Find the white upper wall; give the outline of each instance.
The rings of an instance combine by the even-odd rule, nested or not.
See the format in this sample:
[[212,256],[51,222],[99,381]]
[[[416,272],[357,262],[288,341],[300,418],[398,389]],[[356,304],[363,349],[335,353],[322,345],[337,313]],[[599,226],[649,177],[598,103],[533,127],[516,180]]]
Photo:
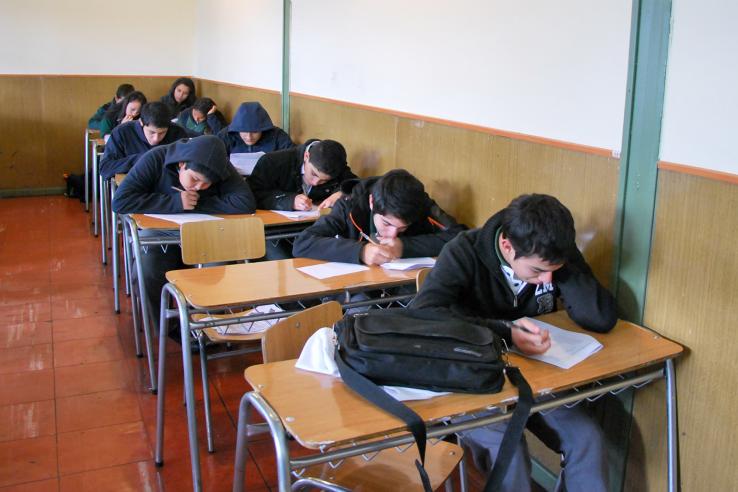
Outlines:
[[619,149],[621,145],[630,29],[631,0],[552,0],[468,0],[428,2],[423,0],[293,0],[291,50],[291,89],[297,92],[462,122],[609,149]]
[[660,157],[661,160],[738,174],[738,153],[734,139],[738,134],[738,64],[735,57],[738,52],[738,33],[733,26],[738,16],[738,3],[731,0],[674,0],[672,8],[672,22],[671,41],[667,69],[667,77]]
[[129,0],[124,3],[92,3],[80,0],[1,0],[0,5],[0,73],[11,74],[90,74],[153,75],[190,75],[193,71],[195,0]]
[[282,2],[274,0],[197,0],[195,55],[195,75],[203,78],[265,89],[281,91],[282,63]]

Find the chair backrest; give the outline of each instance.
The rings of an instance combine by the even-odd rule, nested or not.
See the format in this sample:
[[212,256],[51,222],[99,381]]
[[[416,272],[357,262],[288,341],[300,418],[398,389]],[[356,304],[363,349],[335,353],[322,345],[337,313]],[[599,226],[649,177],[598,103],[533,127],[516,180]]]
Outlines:
[[275,324],[264,332],[262,340],[262,354],[264,363],[298,358],[305,343],[310,336],[322,327],[332,327],[334,323],[343,317],[341,306],[337,301],[329,301],[297,313]]
[[264,226],[262,221],[255,217],[246,217],[183,223],[180,228],[181,238],[182,259],[185,264],[190,265],[229,261],[245,260],[263,257],[265,253],[265,245]]
[[420,289],[430,271],[431,271],[431,268],[423,268],[419,270],[418,271],[416,275],[416,291],[420,291]]

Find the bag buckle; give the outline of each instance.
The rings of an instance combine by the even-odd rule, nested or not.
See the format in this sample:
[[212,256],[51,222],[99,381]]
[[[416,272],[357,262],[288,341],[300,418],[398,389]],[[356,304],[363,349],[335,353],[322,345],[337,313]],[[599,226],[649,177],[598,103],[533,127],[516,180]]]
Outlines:
[[509,362],[508,357],[509,348],[505,339],[501,337],[500,338],[504,348],[500,355],[501,360],[502,360],[505,367],[509,367],[510,366]]

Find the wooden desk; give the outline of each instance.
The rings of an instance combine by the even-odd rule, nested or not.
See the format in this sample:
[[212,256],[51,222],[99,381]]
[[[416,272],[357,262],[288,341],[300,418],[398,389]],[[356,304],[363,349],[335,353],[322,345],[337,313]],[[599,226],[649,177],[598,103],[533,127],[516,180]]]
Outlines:
[[[254,366],[245,369],[245,378],[255,390],[243,396],[239,416],[238,439],[233,490],[241,490],[246,453],[247,438],[245,428],[248,418],[248,407],[253,405],[268,422],[275,445],[278,459],[279,491],[290,490],[290,470],[412,442],[404,423],[356,395],[337,378],[295,369],[294,360]],[[682,352],[682,347],[649,330],[621,320],[609,334],[587,333],[598,339],[605,348],[568,371],[514,354],[509,355],[511,364],[519,366],[537,397],[577,388],[572,394],[535,404],[533,411],[541,411],[635,385],[640,385],[659,377],[666,377],[669,384],[674,378],[672,360]],[[407,403],[428,423],[429,435],[437,437],[507,419],[512,415],[507,409],[517,401],[517,391],[508,381],[500,393],[484,395],[456,394]],[[285,430],[305,447],[322,451],[316,455],[291,460],[286,443]],[[499,407],[502,412],[491,416],[487,414],[459,424],[448,424],[448,417],[478,412],[491,407]],[[563,312],[540,317],[546,321],[567,329],[582,331]],[[673,394],[667,401],[667,411],[673,418],[676,406]],[[676,432],[670,434],[670,451],[676,455]],[[630,373],[649,367],[657,369],[649,372]]]
[[[266,228],[288,226],[299,224],[304,226],[311,224],[317,220],[317,217],[313,217],[298,219],[290,219],[282,215],[269,210],[258,210],[253,214],[233,214],[229,215],[219,214],[214,214],[215,216],[222,217],[226,219],[230,218],[257,217],[261,219]],[[148,216],[144,214],[131,214],[131,217],[135,220],[138,227],[145,230],[148,229],[179,230],[179,226],[177,223]]]
[[[393,271],[374,266],[365,271],[319,280],[297,270],[297,267],[326,263],[320,260],[298,258],[291,259],[171,271],[166,274],[169,283],[163,287],[161,302],[161,315],[159,329],[159,349],[157,415],[157,433],[155,463],[163,464],[163,427],[165,395],[165,373],[167,330],[167,310],[171,297],[175,300],[179,317],[184,375],[185,396],[187,412],[191,463],[195,490],[201,490],[201,485],[193,376],[192,371],[192,357],[188,348],[190,331],[207,327],[268,318],[284,317],[287,313],[248,317],[205,322],[192,322],[191,310],[221,310],[227,307],[236,307],[323,297],[342,293],[381,289],[414,284],[417,271]],[[392,296],[381,300],[394,300]]]

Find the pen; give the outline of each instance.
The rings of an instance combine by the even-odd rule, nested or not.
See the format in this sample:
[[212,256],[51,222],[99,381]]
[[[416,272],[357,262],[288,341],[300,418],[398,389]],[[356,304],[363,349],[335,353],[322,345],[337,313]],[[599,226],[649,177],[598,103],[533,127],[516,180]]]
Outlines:
[[510,321],[506,321],[505,323],[509,329],[517,329],[526,333],[531,334],[536,334],[529,329],[522,325]]
[[171,186],[172,189],[179,192],[185,192],[184,190],[175,186]]
[[362,231],[360,231],[360,235],[372,244],[377,245],[378,245],[378,243],[370,238],[367,234]]

